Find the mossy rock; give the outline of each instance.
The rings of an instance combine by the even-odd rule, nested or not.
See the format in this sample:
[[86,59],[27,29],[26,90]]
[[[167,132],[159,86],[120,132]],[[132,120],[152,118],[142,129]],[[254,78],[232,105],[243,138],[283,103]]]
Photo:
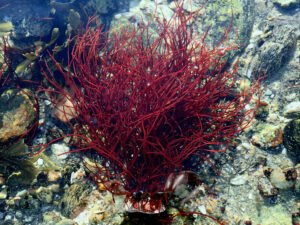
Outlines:
[[27,89],[20,89],[22,90],[14,89],[10,89],[12,90],[7,90],[3,92],[0,96],[0,144],[22,136],[29,132],[31,126],[34,122],[36,118],[36,113],[35,102],[34,97],[31,91]]
[[283,142],[283,143],[287,150],[287,154],[294,160],[297,162],[300,162],[300,119],[296,119],[289,122],[284,129]]
[[251,141],[254,145],[258,146],[263,149],[270,149],[268,150],[275,149],[277,147],[282,144],[283,138],[283,132],[281,127],[280,126],[276,126],[272,124],[265,123],[261,123],[263,124],[259,124],[255,129],[255,132],[251,140]]
[[86,183],[81,181],[82,182],[75,183],[65,190],[65,193],[60,203],[61,211],[63,215],[67,217],[74,218],[83,210],[80,209],[85,208],[88,203],[86,200],[87,200],[87,196],[91,193],[92,189],[93,188]]
[[268,105],[264,106],[266,105],[262,106],[260,106],[257,111],[256,114],[255,118],[260,120],[265,121],[269,114],[269,107]]
[[[209,46],[215,46],[223,41],[229,44],[227,46],[235,45],[239,46],[239,50],[245,46],[247,46],[250,36],[254,19],[254,1],[250,0],[234,0],[230,1],[224,0],[203,0],[195,2],[186,1],[183,7],[187,13],[193,13],[200,9],[199,14],[194,21],[187,24],[193,26],[193,30],[202,37],[208,31],[205,41]],[[129,13],[121,14],[113,18],[111,25],[111,30],[119,30],[121,26],[126,29],[132,25],[136,25],[140,23],[150,23],[150,27],[154,30],[158,29],[155,24],[156,18],[165,18],[168,20],[172,18],[173,11],[177,5],[173,2],[168,5],[163,4],[155,5],[155,2],[148,0],[142,0],[140,4],[133,8],[131,8]],[[235,50],[228,56],[231,57],[238,52]],[[224,38],[226,31],[229,31],[229,36]],[[235,34],[237,30],[238,35]]]
[[8,146],[0,146],[0,173],[4,173],[8,176],[7,183],[11,185],[16,185],[25,184],[23,185],[31,184],[36,177],[38,173],[38,169],[35,167],[34,163],[36,159],[28,157],[27,147],[24,143],[23,140],[19,140],[19,141]]
[[[226,0],[204,0],[199,2],[199,7],[204,6],[202,13],[198,18],[196,25],[198,26],[198,32],[204,34],[209,28],[209,32],[206,41],[210,44],[215,45],[219,43],[224,36],[224,32],[228,29],[230,31],[227,42],[234,44],[237,44],[241,47],[246,46],[249,40],[253,25],[254,21],[254,1],[250,0],[234,0],[230,1]],[[236,35],[236,31],[238,32],[238,36]]]

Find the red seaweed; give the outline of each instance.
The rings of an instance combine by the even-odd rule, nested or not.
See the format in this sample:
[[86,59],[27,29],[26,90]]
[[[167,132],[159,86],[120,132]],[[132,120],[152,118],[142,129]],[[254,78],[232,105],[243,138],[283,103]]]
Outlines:
[[[84,33],[74,38],[75,45],[70,52],[68,65],[66,69],[51,56],[52,60],[64,79],[64,86],[57,82],[49,62],[45,64],[46,68],[43,72],[49,83],[69,102],[68,106],[59,108],[63,114],[77,123],[73,126],[73,143],[77,148],[72,152],[79,152],[91,150],[100,156],[102,164],[93,168],[93,174],[97,182],[101,182],[114,194],[126,194],[126,202],[130,209],[147,213],[162,212],[168,198],[165,193],[173,191],[170,178],[185,171],[197,171],[200,164],[207,159],[207,155],[226,151],[234,139],[252,121],[254,108],[250,109],[245,108],[259,88],[258,83],[241,92],[237,91],[237,65],[233,65],[231,69],[226,69],[228,53],[238,46],[226,45],[226,40],[214,47],[210,47],[205,44],[205,34],[201,37],[194,33],[189,23],[196,14],[185,14],[182,6],[178,5],[173,16],[170,20],[154,18],[156,33],[152,29],[150,23],[131,27],[121,27],[118,31],[107,33],[99,27],[93,27],[89,24]],[[192,158],[200,159],[195,166],[186,162]]]

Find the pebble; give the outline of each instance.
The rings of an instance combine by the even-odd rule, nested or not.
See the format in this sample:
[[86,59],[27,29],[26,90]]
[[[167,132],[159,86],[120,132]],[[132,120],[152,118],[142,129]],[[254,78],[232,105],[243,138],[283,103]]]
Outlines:
[[47,175],[47,178],[48,182],[55,182],[59,180],[61,177],[62,179],[62,173],[59,171],[49,171]]
[[36,195],[39,200],[46,203],[51,203],[53,199],[53,192],[47,188],[43,187],[39,187],[35,192]]
[[7,188],[5,187],[6,188],[2,188],[2,190],[0,192],[0,200],[3,200],[7,198]]
[[67,153],[71,150],[70,149],[65,143],[54,143],[56,144],[52,144],[51,147],[52,152],[61,159],[66,159],[68,155],[69,154],[64,154],[62,153]]
[[85,171],[81,168],[79,169],[75,172],[73,172],[71,173],[70,182],[72,184],[76,182],[82,181],[83,179],[86,175]]
[[198,209],[202,214],[207,214],[207,213],[206,209],[204,205],[200,205],[199,204]]
[[271,96],[273,94],[271,90],[269,89],[267,89],[267,91],[265,93],[266,96]]
[[37,161],[37,165],[40,166],[42,166],[44,164],[44,160],[41,158],[40,157]]
[[234,185],[238,186],[241,185],[245,184],[247,182],[248,176],[247,174],[241,174],[243,175],[238,175],[232,179],[230,181],[231,184]]
[[23,216],[22,212],[21,211],[17,211],[15,214],[15,215],[17,219],[21,219]]
[[274,187],[267,177],[263,176],[259,178],[258,183],[258,190],[259,190],[261,195],[265,197],[270,197],[278,195],[278,189]]
[[282,144],[283,140],[283,131],[281,127],[280,126],[276,126],[272,124],[259,124],[256,129],[256,131],[251,140],[253,144],[260,147],[265,149],[270,148],[275,148]]
[[285,190],[290,188],[293,187],[295,182],[287,180],[286,176],[282,169],[280,168],[277,168],[273,169],[270,175],[270,180],[271,182],[276,188]]
[[25,197],[23,196],[27,195],[28,192],[25,188],[24,190],[17,192],[16,196],[19,197]]

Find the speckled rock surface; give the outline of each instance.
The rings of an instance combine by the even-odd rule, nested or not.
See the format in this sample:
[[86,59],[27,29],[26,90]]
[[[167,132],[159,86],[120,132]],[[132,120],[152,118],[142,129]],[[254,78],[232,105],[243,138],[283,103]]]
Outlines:
[[8,90],[1,94],[0,99],[0,142],[5,142],[11,139],[19,137],[25,134],[33,123],[36,118],[36,114],[35,103],[36,105],[32,92],[29,90],[26,89],[22,90]]
[[292,158],[298,162],[300,162],[300,119],[295,119],[297,120],[293,120],[288,123],[284,130],[284,145],[287,149],[288,155]]
[[[211,0],[207,1],[201,0],[197,0],[193,1],[186,1],[184,4],[184,9],[188,12],[195,12],[201,10],[199,16],[190,24],[194,27],[194,31],[198,33],[202,36],[209,30],[206,38],[206,42],[212,45],[216,45],[224,36],[224,31],[227,27],[230,30],[228,39],[230,43],[237,42],[243,46],[248,42],[254,19],[254,2],[250,0],[236,0],[232,1],[216,0]],[[159,17],[164,17],[167,19],[171,18],[173,12],[172,11],[175,7],[175,3],[172,1],[161,1],[161,3],[156,6],[154,1],[148,0],[143,0],[138,3],[138,5],[130,9],[130,11],[122,14],[117,14],[112,21],[112,29],[116,29],[120,26],[127,26],[128,24],[135,25],[142,22],[153,22],[153,13],[157,12]],[[235,30],[238,30],[238,36],[236,36]],[[155,23],[153,26],[155,31]],[[232,18],[237,18],[233,20]]]
[[298,0],[272,0],[273,3],[278,6],[284,9],[291,9],[295,8],[300,7],[300,1]]
[[252,139],[252,143],[260,147],[265,149],[270,148],[275,148],[282,144],[283,138],[283,132],[281,127],[270,124],[266,124],[260,123],[256,128],[256,132],[253,136]]
[[[48,35],[51,31],[53,24],[51,19],[47,20],[42,18],[51,18],[50,11],[50,5],[44,3],[46,2],[42,0],[16,0],[12,1],[8,0],[1,0],[1,6],[7,6],[0,10],[0,21],[12,21],[14,28],[14,36],[16,39],[37,38],[42,37]],[[48,3],[51,1],[46,1]]]

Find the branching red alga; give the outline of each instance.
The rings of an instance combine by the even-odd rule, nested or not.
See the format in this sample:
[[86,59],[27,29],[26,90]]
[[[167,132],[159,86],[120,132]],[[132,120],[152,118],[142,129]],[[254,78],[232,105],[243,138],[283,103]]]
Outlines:
[[89,25],[85,32],[75,38],[75,45],[69,56],[68,68],[64,68],[52,57],[65,82],[64,87],[55,81],[51,66],[46,63],[47,68],[44,73],[48,80],[65,99],[66,105],[59,110],[68,118],[74,118],[74,144],[78,152],[91,149],[100,156],[102,164],[93,171],[97,181],[103,183],[113,194],[126,194],[126,203],[132,211],[142,211],[148,213],[160,212],[164,210],[164,201],[168,200],[164,193],[173,192],[176,174],[180,176],[186,171],[196,171],[198,167],[184,163],[192,157],[198,158],[200,163],[207,159],[208,154],[225,151],[234,138],[251,122],[253,110],[245,108],[258,88],[258,84],[241,92],[237,91],[237,80],[236,65],[226,71],[226,57],[233,47],[226,45],[225,41],[210,49],[204,42],[205,34],[202,38],[195,34],[189,24],[195,15],[187,15],[179,4],[173,17],[168,21],[164,19],[156,19],[155,33],[149,24],[140,24],[135,27],[124,27],[115,32],[106,33],[99,27],[93,28]]

